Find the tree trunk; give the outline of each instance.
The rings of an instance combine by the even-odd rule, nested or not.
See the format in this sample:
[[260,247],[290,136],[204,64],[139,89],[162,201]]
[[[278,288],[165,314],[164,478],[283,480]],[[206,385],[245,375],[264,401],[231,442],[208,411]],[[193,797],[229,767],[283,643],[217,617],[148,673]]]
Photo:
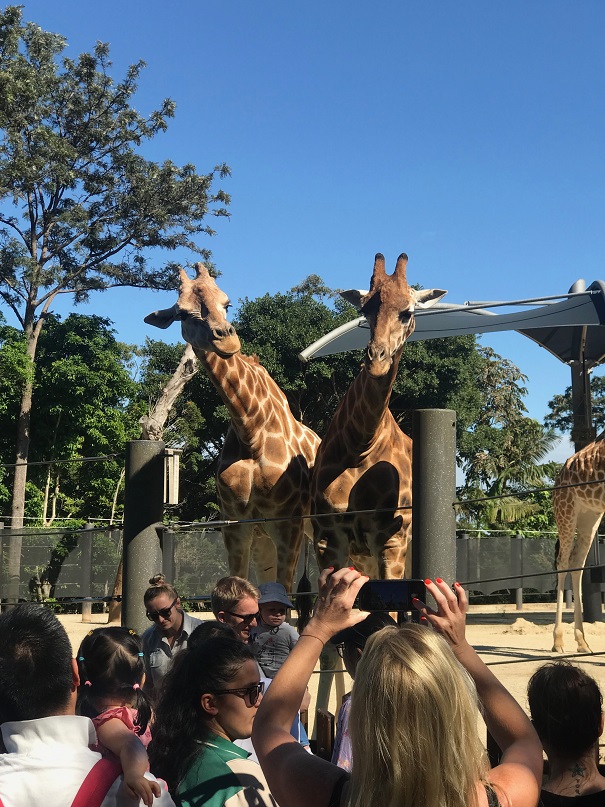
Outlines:
[[[162,440],[167,418],[174,404],[188,382],[198,372],[199,366],[191,345],[187,343],[180,361],[173,375],[165,385],[157,401],[148,414],[140,419],[141,431],[141,439],[148,440]],[[122,591],[123,562],[121,558],[118,568],[111,597],[121,596]],[[112,598],[109,607],[109,621],[119,621],[121,617],[121,603]]]

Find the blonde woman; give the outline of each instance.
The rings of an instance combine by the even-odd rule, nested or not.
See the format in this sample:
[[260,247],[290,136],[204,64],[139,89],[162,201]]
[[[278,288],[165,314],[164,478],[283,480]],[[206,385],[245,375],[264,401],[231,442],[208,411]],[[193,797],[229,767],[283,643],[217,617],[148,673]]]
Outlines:
[[[313,616],[271,686],[257,713],[252,740],[276,802],[293,807],[434,807],[535,807],[538,801],[542,771],[542,745],[523,710],[478,657],[465,638],[466,593],[458,583],[451,589],[442,581],[426,581],[428,591],[437,602],[434,610],[417,600],[425,625],[408,624],[401,628],[385,628],[369,638],[357,670],[352,699],[350,726],[354,763],[351,775],[319,758],[306,755],[287,734],[292,717],[326,640],[368,616],[351,608],[366,578],[353,569],[325,570],[319,579],[319,595]],[[491,770],[477,730],[477,699],[481,702],[487,727],[503,752],[501,764]]]

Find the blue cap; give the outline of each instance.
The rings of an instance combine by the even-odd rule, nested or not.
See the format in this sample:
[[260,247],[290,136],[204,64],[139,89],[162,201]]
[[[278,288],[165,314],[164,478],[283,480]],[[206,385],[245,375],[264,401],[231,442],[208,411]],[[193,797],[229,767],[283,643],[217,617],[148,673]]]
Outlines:
[[282,584],[275,582],[269,582],[260,585],[259,589],[261,593],[258,603],[260,605],[272,602],[276,602],[284,605],[289,608],[293,606],[287,595],[285,588]]

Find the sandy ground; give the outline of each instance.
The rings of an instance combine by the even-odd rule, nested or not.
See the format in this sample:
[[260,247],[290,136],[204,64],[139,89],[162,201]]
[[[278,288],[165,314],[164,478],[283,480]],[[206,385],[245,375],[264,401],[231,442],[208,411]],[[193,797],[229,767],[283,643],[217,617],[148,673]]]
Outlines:
[[[471,606],[467,619],[467,635],[472,645],[525,709],[527,680],[535,670],[548,659],[559,656],[551,652],[554,621],[554,604],[530,604],[518,612],[514,605]],[[585,654],[574,656],[576,652],[573,631],[573,614],[567,609],[564,613],[565,628],[564,635],[566,655],[579,664],[599,682],[601,688],[605,693],[605,621],[585,624],[585,634],[588,643],[595,655]],[[75,653],[80,642],[90,629],[106,623],[106,615],[92,615],[92,623],[82,623],[80,615],[66,615],[60,617],[69,634]],[[319,674],[316,670],[310,685],[312,700],[309,716],[312,729]],[[332,687],[329,709],[333,714],[338,712],[336,687]],[[350,680],[343,671],[340,692],[350,691]],[[209,613],[193,614],[205,620],[211,617]]]

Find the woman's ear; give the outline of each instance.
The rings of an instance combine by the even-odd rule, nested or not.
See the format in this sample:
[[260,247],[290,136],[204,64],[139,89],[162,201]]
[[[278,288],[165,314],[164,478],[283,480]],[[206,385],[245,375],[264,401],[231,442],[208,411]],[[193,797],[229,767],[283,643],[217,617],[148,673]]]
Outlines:
[[219,710],[217,705],[215,695],[208,693],[206,693],[201,695],[200,701],[202,709],[206,713],[211,716],[216,716]]

